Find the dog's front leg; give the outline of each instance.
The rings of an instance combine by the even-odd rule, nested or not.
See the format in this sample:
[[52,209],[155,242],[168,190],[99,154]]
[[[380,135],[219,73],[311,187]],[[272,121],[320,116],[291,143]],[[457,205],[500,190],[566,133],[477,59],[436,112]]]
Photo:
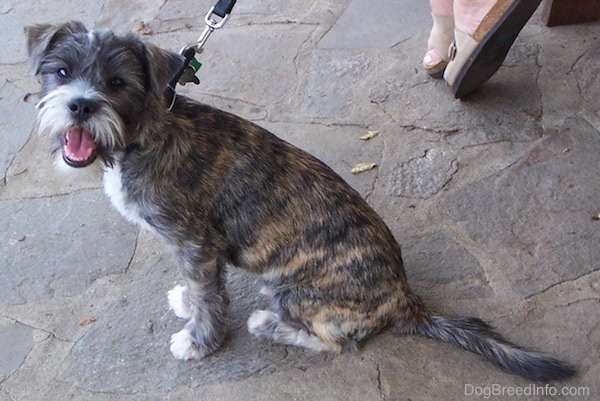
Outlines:
[[227,312],[228,300],[224,286],[224,270],[216,258],[209,260],[185,257],[179,252],[183,273],[186,280],[186,287],[177,286],[168,293],[169,304],[179,318],[189,319],[183,330],[172,335],[170,349],[175,358],[184,360],[199,359],[213,352],[221,346],[225,335],[225,316]]

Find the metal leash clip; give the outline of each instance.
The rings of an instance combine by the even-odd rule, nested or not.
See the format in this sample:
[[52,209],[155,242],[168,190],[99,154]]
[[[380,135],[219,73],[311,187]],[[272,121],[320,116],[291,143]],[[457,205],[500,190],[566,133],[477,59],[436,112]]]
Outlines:
[[169,83],[166,90],[168,94],[168,110],[172,110],[176,101],[176,86],[178,82],[182,86],[190,82],[198,85],[200,81],[196,74],[202,65],[194,56],[202,52],[204,44],[212,32],[216,29],[222,28],[229,18],[232,9],[237,0],[219,0],[216,5],[209,10],[205,17],[205,28],[196,42],[184,46],[179,53],[186,59],[184,65],[178,74]]
[[187,63],[185,68],[177,82],[182,86],[190,82],[197,84],[201,83],[196,74],[202,65],[195,57],[196,54],[202,53],[204,44],[212,32],[217,29],[223,27],[229,18],[231,10],[237,0],[220,0],[216,5],[210,8],[204,19],[205,23],[205,28],[199,37],[196,42],[191,43],[185,46],[180,50],[180,54],[186,58]]

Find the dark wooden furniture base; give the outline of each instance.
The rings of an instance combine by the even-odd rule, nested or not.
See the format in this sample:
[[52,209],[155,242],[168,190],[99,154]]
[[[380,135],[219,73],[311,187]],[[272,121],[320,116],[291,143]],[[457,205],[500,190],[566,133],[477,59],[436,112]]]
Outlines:
[[600,0],[544,0],[543,7],[543,13],[542,18],[544,23],[548,26],[562,25],[587,22],[595,21],[600,19]]

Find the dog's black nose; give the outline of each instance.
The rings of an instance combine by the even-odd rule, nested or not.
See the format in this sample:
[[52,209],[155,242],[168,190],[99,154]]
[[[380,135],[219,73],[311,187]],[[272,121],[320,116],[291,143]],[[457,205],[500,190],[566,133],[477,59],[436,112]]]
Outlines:
[[95,112],[97,108],[97,104],[92,100],[85,98],[80,97],[72,100],[68,103],[68,106],[72,115],[82,121],[88,119]]

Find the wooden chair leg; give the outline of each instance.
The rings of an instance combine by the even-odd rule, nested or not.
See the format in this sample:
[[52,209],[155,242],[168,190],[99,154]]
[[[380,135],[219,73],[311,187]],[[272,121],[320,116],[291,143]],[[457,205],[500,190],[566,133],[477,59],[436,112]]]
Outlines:
[[543,22],[548,26],[562,25],[587,22],[595,21],[600,19],[600,0],[544,0],[542,16]]

